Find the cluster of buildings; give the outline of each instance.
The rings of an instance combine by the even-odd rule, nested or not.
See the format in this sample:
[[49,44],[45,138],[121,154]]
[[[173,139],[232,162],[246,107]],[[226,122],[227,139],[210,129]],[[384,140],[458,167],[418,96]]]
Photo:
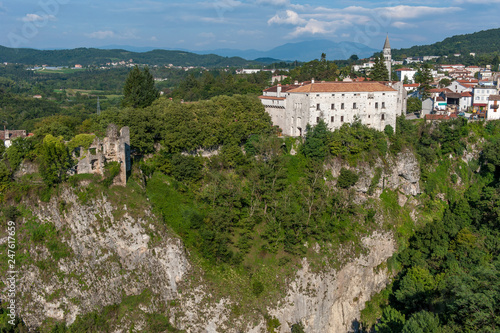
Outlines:
[[[322,81],[317,83],[315,80],[287,85],[277,85],[264,90],[260,99],[266,110],[270,115],[274,125],[279,127],[284,135],[291,136],[304,136],[307,125],[314,125],[323,120],[331,131],[347,123],[358,121],[367,126],[382,131],[388,124],[395,128],[397,116],[406,114],[407,93],[401,81],[391,81],[383,82],[360,80],[353,80],[348,78],[343,81],[328,82]],[[386,66],[390,69],[391,59],[391,52],[388,37],[384,45],[383,55]]]
[[[458,64],[456,65],[440,65],[437,69],[432,72],[434,81],[432,84],[435,88],[429,90],[430,97],[422,101],[422,109],[421,116],[425,116],[434,114],[450,116],[455,114],[475,119],[482,119],[491,120],[500,119],[498,108],[500,85],[500,73],[496,73],[492,71],[490,65],[483,68],[477,66],[466,66]],[[422,98],[417,90],[419,85],[414,83],[403,85],[410,96]],[[412,81],[416,70],[409,71],[403,69],[396,72],[404,74]],[[439,83],[444,79],[448,79],[449,84],[445,86]]]

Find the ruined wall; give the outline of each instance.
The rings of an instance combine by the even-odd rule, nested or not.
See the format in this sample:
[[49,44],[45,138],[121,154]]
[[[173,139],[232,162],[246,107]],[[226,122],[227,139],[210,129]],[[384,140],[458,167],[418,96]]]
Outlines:
[[125,185],[127,178],[127,172],[129,172],[131,167],[130,152],[130,131],[128,127],[122,127],[118,133],[117,125],[111,124],[107,127],[106,137],[102,139],[96,138],[87,151],[80,147],[80,159],[76,167],[76,174],[90,173],[104,175],[104,168],[107,163],[114,161],[120,163],[120,173],[115,179],[114,184],[119,185]]

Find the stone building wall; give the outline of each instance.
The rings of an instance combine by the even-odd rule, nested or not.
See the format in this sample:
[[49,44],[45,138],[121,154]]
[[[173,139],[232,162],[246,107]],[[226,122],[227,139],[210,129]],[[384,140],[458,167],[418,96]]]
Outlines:
[[88,173],[104,175],[104,168],[107,163],[114,161],[120,163],[120,173],[115,179],[114,184],[123,186],[126,184],[127,174],[130,170],[131,166],[130,151],[130,132],[128,127],[122,127],[119,132],[116,125],[110,124],[107,129],[106,137],[102,139],[96,138],[87,150],[80,147],[80,155],[78,163],[76,167],[76,173],[81,174]]

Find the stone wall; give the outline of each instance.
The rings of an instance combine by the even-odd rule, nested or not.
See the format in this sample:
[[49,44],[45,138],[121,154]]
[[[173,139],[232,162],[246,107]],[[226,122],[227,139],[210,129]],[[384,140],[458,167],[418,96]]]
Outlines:
[[115,179],[114,184],[122,186],[126,184],[127,174],[130,170],[131,166],[130,153],[130,132],[128,127],[122,127],[118,133],[117,125],[110,124],[107,129],[106,137],[102,139],[96,138],[87,150],[80,147],[80,157],[76,169],[76,174],[81,174],[88,173],[104,175],[104,168],[106,164],[113,161],[120,163],[120,173]]

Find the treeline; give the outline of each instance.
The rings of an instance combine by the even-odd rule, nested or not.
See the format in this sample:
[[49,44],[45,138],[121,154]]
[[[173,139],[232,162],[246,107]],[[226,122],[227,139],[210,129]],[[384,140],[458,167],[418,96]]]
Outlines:
[[80,64],[84,66],[95,65],[102,65],[107,63],[123,61],[128,62],[131,58],[135,63],[161,66],[171,64],[178,66],[198,66],[223,68],[228,66],[231,67],[240,67],[249,64],[256,64],[256,62],[250,61],[237,57],[224,57],[213,54],[205,55],[199,55],[194,53],[183,51],[159,50],[154,50],[146,52],[134,52],[118,49],[110,50],[91,48],[79,48],[67,50],[40,50],[25,48],[11,48],[0,46],[0,62],[4,62],[31,65],[39,65],[46,64],[52,66],[73,66],[76,64]]
[[416,46],[405,49],[396,49],[392,50],[393,58],[400,59],[403,55],[410,56],[424,56],[428,55],[443,56],[448,56],[452,59],[454,53],[467,54],[471,53],[482,54],[487,54],[498,53],[500,46],[500,29],[491,29],[473,33],[471,34],[458,35],[444,39],[443,41],[428,45]]
[[178,99],[182,99],[186,101],[191,101],[206,100],[216,96],[223,95],[230,96],[238,94],[247,94],[258,95],[262,94],[262,90],[267,87],[271,79],[271,73],[263,71],[257,73],[238,75],[229,73],[223,71],[206,71],[199,75],[192,73],[184,80],[180,82],[179,86],[166,96]]

